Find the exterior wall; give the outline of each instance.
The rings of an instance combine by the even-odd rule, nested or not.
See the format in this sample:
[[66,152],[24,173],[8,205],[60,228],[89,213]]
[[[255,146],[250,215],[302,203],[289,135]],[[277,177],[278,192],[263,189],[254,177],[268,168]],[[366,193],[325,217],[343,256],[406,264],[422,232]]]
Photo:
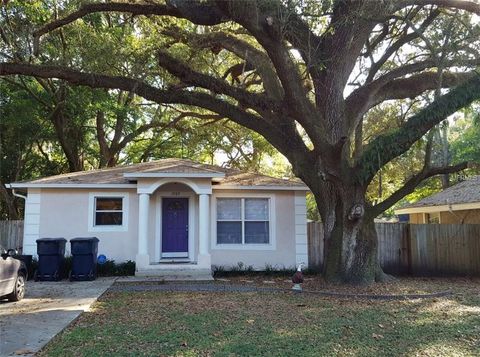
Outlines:
[[[221,266],[228,268],[237,265],[240,261],[246,266],[252,266],[256,269],[264,269],[267,264],[278,268],[295,266],[297,261],[296,248],[296,233],[302,230],[299,226],[296,231],[295,208],[295,193],[292,191],[264,191],[244,190],[238,191],[228,190],[219,190],[213,192],[213,196],[211,202],[211,215],[212,224],[210,244],[210,248],[212,265]],[[253,197],[250,195],[272,195],[274,198],[275,206],[270,209],[274,211],[275,219],[275,248],[270,250],[266,249],[259,249],[252,246],[245,246],[240,249],[220,249],[215,246],[216,239],[215,235],[216,227],[216,217],[212,214],[215,212],[214,205],[219,194],[236,195],[236,197]],[[300,227],[302,223],[299,219],[297,222]]]
[[[440,224],[480,224],[480,212],[479,208],[474,210],[464,210],[446,211],[440,212]],[[410,215],[410,223],[415,224],[424,224],[424,213],[414,213]]]
[[[117,261],[134,260],[137,253],[138,242],[137,238],[138,234],[138,198],[135,190],[128,189],[124,190],[119,189],[115,190],[109,189],[98,190],[82,189],[43,189],[41,193],[39,223],[39,237],[62,237],[68,240],[77,237],[97,237],[99,240],[99,254],[105,254],[109,259],[113,259]],[[104,232],[93,232],[89,230],[88,220],[89,208],[89,194],[92,192],[101,193],[127,193],[129,205],[128,210],[128,222],[126,231]],[[66,249],[67,255],[70,254],[70,245],[67,243]],[[36,253],[36,244],[34,240],[28,242],[35,245],[35,247],[32,253]],[[30,197],[30,189],[28,195]]]
[[414,213],[409,215],[409,223],[416,224],[423,224],[424,222],[424,220],[423,213]]
[[304,263],[307,268],[309,264],[308,259],[308,248],[307,227],[306,214],[307,216],[306,203],[306,193],[302,191],[295,191],[295,196],[294,200],[295,206],[295,231],[296,253],[296,263],[297,267],[300,263]]
[[36,254],[36,239],[40,238],[40,221],[41,193],[42,193],[40,189],[29,189],[28,191],[27,198],[25,204],[24,226],[23,249],[23,254],[30,255]]
[[479,209],[475,210],[462,210],[450,212],[441,212],[440,221],[443,224],[480,224],[480,210]]
[[[230,267],[240,262],[258,269],[264,269],[267,264],[278,267],[292,267],[301,262],[307,263],[305,192],[249,190],[214,190],[210,198],[210,212],[209,247],[212,265]],[[25,254],[36,254],[36,239],[47,237],[62,237],[68,240],[77,237],[99,237],[99,254],[105,254],[108,258],[117,261],[134,260],[138,251],[138,210],[139,206],[137,189],[29,189],[25,214],[25,225],[24,248]],[[241,249],[219,248],[215,246],[216,236],[215,198],[224,194],[240,197],[272,197],[271,222],[274,226],[273,230],[275,245],[269,249],[262,249],[246,246]],[[156,189],[150,196],[148,227],[148,251],[151,264],[159,261],[161,249],[161,197],[189,197],[191,201],[189,208],[190,221],[188,226],[193,238],[192,261],[196,261],[199,250],[199,204],[198,197],[191,188],[183,184],[168,183]],[[128,223],[125,230],[115,231],[91,231],[88,224],[90,197],[92,193],[119,193],[128,195]],[[67,242],[67,255],[70,254],[70,246]],[[206,186],[201,182],[202,188]]]

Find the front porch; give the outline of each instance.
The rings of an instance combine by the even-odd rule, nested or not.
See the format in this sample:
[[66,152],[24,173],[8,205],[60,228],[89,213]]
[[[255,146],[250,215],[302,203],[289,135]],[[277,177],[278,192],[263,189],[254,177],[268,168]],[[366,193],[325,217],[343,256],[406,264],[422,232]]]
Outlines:
[[154,177],[146,177],[132,174],[128,175],[137,180],[138,208],[138,250],[136,256],[136,277],[149,277],[160,278],[164,280],[212,280],[211,259],[209,248],[210,230],[210,197],[212,192],[211,183],[212,177],[217,177],[220,173],[198,174],[183,174],[183,177],[176,177],[169,172],[169,177],[156,177],[164,174],[158,174]]

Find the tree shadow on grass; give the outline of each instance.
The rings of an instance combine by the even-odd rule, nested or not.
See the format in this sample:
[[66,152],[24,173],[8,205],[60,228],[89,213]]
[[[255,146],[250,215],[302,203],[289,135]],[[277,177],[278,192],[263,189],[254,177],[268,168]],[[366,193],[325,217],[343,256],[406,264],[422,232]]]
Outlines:
[[319,356],[345,355],[368,356],[376,355],[389,356],[406,356],[427,351],[432,355],[476,355],[479,351],[478,341],[480,321],[480,306],[450,298],[388,302],[364,301],[352,301],[303,295],[259,293],[198,293],[133,292],[129,293],[110,293],[104,296],[101,314],[97,312],[83,314],[77,324],[60,336],[51,347],[51,351],[68,350],[86,356],[182,355],[187,356],[209,355],[222,356]]

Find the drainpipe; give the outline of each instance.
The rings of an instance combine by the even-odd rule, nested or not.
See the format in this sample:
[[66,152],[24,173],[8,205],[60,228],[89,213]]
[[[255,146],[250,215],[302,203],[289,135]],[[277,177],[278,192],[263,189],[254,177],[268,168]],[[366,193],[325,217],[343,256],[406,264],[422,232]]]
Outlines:
[[12,194],[17,197],[21,198],[25,200],[27,200],[27,196],[16,193],[15,189],[13,187],[12,189]]
[[[9,189],[10,187],[12,190],[12,194],[16,197],[18,197],[24,200],[25,200],[25,207],[26,205],[27,196],[23,195],[20,194],[16,192],[14,188],[11,187],[11,185],[9,185]],[[23,247],[24,235],[22,238],[22,245],[21,250],[22,248],[22,255],[23,253]]]

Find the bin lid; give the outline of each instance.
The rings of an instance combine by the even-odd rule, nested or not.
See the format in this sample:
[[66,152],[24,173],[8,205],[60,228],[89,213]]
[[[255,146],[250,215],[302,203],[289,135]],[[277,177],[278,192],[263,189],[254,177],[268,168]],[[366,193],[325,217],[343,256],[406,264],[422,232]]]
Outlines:
[[64,238],[41,238],[36,240],[37,244],[39,242],[57,242],[64,242],[68,241]]
[[71,238],[70,242],[87,242],[85,241],[92,242],[99,242],[99,239],[96,237],[77,237],[72,239]]

